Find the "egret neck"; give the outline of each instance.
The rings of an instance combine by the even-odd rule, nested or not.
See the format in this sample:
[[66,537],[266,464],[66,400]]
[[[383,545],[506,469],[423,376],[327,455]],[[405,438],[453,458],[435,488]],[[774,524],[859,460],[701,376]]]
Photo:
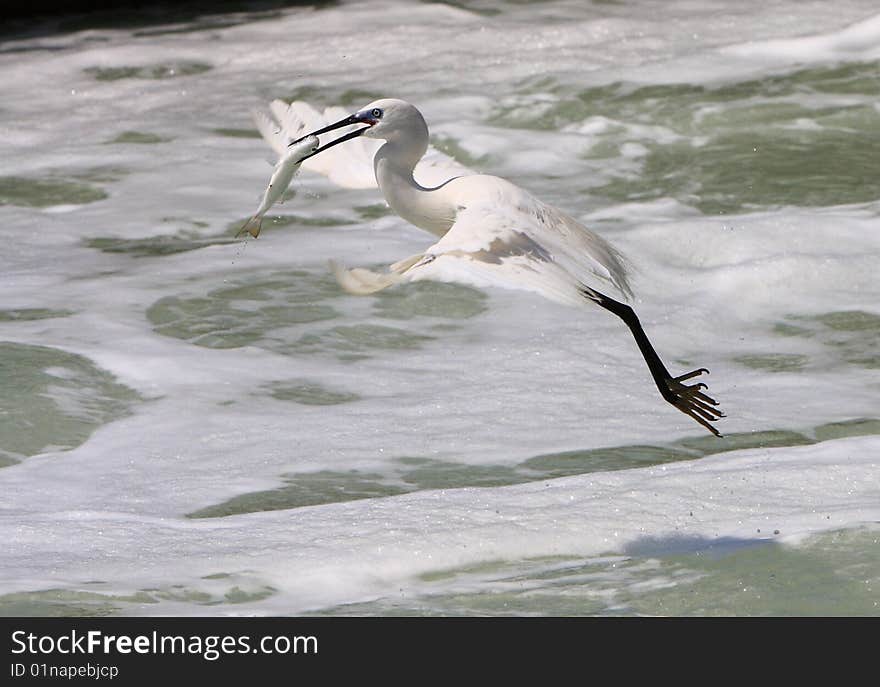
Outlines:
[[437,188],[424,188],[413,178],[413,169],[427,148],[427,133],[424,138],[418,141],[411,139],[404,143],[399,140],[388,141],[378,151],[374,160],[374,170],[378,184],[389,206],[402,218],[418,227],[438,236],[443,236],[453,225],[458,206],[446,191],[447,182]]

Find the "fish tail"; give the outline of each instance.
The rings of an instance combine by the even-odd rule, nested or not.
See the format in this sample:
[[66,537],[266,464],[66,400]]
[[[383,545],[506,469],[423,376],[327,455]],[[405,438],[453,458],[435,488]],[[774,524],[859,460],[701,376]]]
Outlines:
[[249,233],[252,237],[257,238],[260,233],[263,219],[261,215],[256,215],[247,220],[247,221],[236,234],[236,239],[246,233]]

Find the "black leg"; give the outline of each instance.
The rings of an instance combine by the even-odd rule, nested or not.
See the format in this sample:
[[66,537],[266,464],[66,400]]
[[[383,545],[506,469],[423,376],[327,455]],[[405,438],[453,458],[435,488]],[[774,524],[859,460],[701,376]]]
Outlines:
[[725,416],[717,407],[718,403],[700,390],[708,388],[702,382],[685,386],[684,381],[708,372],[704,367],[674,378],[670,374],[647,337],[637,315],[631,307],[590,288],[585,288],[583,292],[585,297],[621,318],[631,331],[638,346],[647,364],[656,385],[665,400],[701,424],[716,436],[721,436],[717,429],[709,423]]

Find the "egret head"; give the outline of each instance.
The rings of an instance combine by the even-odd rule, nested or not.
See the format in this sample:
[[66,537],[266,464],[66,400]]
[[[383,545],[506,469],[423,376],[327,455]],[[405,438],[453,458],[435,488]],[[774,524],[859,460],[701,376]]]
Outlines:
[[[344,119],[309,134],[316,136],[340,128],[353,125],[364,125],[333,141],[322,146],[306,157],[310,157],[340,143],[362,135],[367,137],[392,141],[402,138],[413,140],[427,139],[428,135],[427,125],[420,112],[412,105],[402,100],[386,98],[374,101]],[[298,143],[306,136],[293,143]]]
[[424,119],[419,111],[412,105],[402,100],[396,99],[381,99],[373,102],[357,112],[354,116],[360,120],[370,124],[369,129],[365,130],[363,135],[372,138],[391,140],[406,133],[415,134],[422,129],[427,129]]

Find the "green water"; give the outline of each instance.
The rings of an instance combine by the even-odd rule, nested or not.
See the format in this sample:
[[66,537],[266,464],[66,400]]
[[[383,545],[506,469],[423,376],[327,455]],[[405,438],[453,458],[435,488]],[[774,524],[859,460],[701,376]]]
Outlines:
[[87,182],[104,183],[118,181],[131,172],[129,169],[118,165],[109,165],[104,164],[92,166],[84,169],[61,170],[53,171],[53,173],[64,174],[74,179]]
[[147,132],[131,131],[124,131],[108,142],[115,144],[156,144],[170,141],[171,139]]
[[417,282],[402,288],[391,289],[377,293],[373,311],[380,317],[398,320],[409,320],[415,317],[432,317],[455,320],[471,318],[487,310],[487,297],[482,292],[455,284],[422,282]]
[[48,589],[39,591],[10,593],[0,596],[0,616],[9,617],[21,616],[44,617],[99,617],[112,615],[122,611],[123,604],[156,603],[149,596],[137,594],[130,595],[104,594],[87,591],[60,589]]
[[290,401],[303,405],[316,406],[327,406],[348,403],[361,399],[357,394],[344,391],[330,389],[314,381],[298,380],[285,382],[275,382],[267,387],[270,395],[277,400]]
[[46,169],[40,176],[0,176],[0,205],[10,205],[33,208],[45,208],[60,205],[80,205],[97,202],[109,198],[103,184],[117,181],[129,173],[129,169],[116,165],[97,165],[85,168],[60,168]]
[[766,372],[789,372],[801,370],[807,363],[808,357],[804,355],[792,354],[773,353],[771,354],[759,354],[739,356],[733,359],[737,362],[747,367]]
[[[813,340],[821,346],[821,361],[823,368],[845,365],[869,369],[880,369],[880,353],[876,344],[880,337],[880,316],[860,310],[830,312],[818,315],[790,315],[784,320],[776,322],[773,326],[772,333],[784,337],[793,337]],[[747,366],[773,372],[797,371],[809,366],[808,356],[799,354],[774,353],[742,356],[734,360]]]
[[486,167],[489,161],[488,156],[475,156],[470,153],[452,137],[446,136],[432,135],[430,141],[432,146],[441,152],[452,157],[455,161],[472,169],[480,169]]
[[222,127],[218,128],[215,128],[210,131],[218,135],[233,138],[242,138],[259,139],[260,135],[258,131],[254,129],[245,129],[235,128]]
[[[332,227],[353,224],[353,220],[341,216],[325,215],[311,217],[293,214],[285,214],[281,215],[264,215],[263,229],[276,229],[290,227]],[[250,216],[231,222],[227,228],[231,235],[237,233]],[[288,189],[282,199],[287,200],[296,196],[295,190]]]
[[108,585],[101,581],[93,581],[86,584],[84,589],[48,589],[0,595],[0,616],[75,617],[96,617],[150,611],[163,602],[206,607],[222,605],[238,605],[258,602],[273,596],[277,590],[270,586],[254,580],[249,574],[219,573],[202,577],[200,586],[184,585],[170,585],[163,587],[141,589],[126,593],[113,592],[106,589]]
[[136,66],[88,67],[83,71],[99,81],[114,81],[124,79],[168,79],[201,74],[212,69],[211,65],[201,62],[180,60],[180,61],[150,65]]
[[107,253],[126,254],[136,258],[145,258],[166,256],[195,250],[209,246],[236,243],[235,239],[226,234],[209,236],[204,236],[195,231],[182,231],[176,234],[154,236],[137,239],[110,237],[96,237],[84,240],[84,245]]
[[5,322],[30,321],[66,317],[72,314],[72,311],[62,310],[56,310],[44,308],[19,308],[17,309],[0,309],[0,322]]
[[[451,322],[476,316],[486,309],[486,296],[478,290],[463,286],[437,283],[418,283],[385,292],[370,300],[375,317],[384,320],[409,320],[406,328],[360,319],[350,324],[318,325],[322,322],[342,318],[341,309],[357,299],[343,292],[328,271],[293,270],[285,272],[263,273],[228,281],[228,285],[210,290],[202,295],[185,297],[171,296],[160,299],[147,309],[147,317],[159,334],[186,340],[195,345],[213,348],[231,348],[254,345],[289,355],[332,353],[340,360],[355,361],[385,351],[416,350],[437,337],[425,333],[425,323],[438,320]],[[89,244],[107,250],[106,243]]]
[[[312,615],[504,616],[605,615],[706,616],[880,616],[880,531],[875,525],[814,535],[796,545],[782,545],[760,532],[755,540],[686,538],[636,543],[631,554],[589,558],[559,557],[487,562],[456,569],[435,570],[401,582],[393,596],[316,610]],[[103,589],[108,585],[96,580],[82,589],[48,589],[0,595],[0,616],[100,616],[149,611],[164,602],[200,607],[244,606],[254,608],[277,593],[276,589],[246,573],[217,572],[196,582],[120,593]]]
[[771,206],[824,206],[871,201],[880,197],[880,177],[877,173],[877,161],[880,157],[880,113],[874,105],[880,93],[880,61],[802,68],[778,75],[718,85],[671,84],[642,86],[621,82],[580,90],[550,78],[528,79],[520,83],[519,95],[502,99],[488,118],[490,125],[553,131],[594,118],[605,118],[606,127],[584,156],[597,161],[597,172],[621,156],[621,145],[634,142],[647,149],[637,172],[621,172],[583,191],[605,202],[628,202],[673,197],[710,215],[735,213]]
[[619,556],[581,560],[566,558],[502,561],[428,574],[403,586],[395,596],[369,602],[324,609],[320,615],[492,615],[531,616],[565,615],[740,616],[880,616],[880,530],[873,527],[819,534],[796,546],[783,546],[770,540],[690,539],[657,543],[684,551],[677,553]]
[[196,345],[212,348],[234,348],[259,342],[267,348],[285,348],[288,344],[284,336],[272,337],[273,332],[280,328],[331,319],[337,316],[337,311],[325,302],[339,295],[335,281],[330,274],[316,275],[302,270],[256,277],[251,281],[231,281],[229,285],[214,289],[201,296],[191,297],[164,297],[147,309],[147,317],[158,333],[185,340]]
[[354,208],[362,219],[369,221],[393,214],[393,211],[384,203],[378,203],[364,206],[357,206]]
[[285,485],[275,489],[240,495],[218,504],[201,509],[188,514],[189,518],[213,518],[251,512],[279,510],[336,502],[388,496],[405,493],[406,489],[386,481],[378,474],[353,471],[325,471],[289,476],[284,478]]
[[77,205],[91,203],[107,198],[106,192],[99,187],[83,182],[57,178],[36,178],[9,176],[2,176],[0,180],[0,205],[13,205],[26,207],[41,208],[67,204]]
[[[748,368],[771,373],[802,373],[819,368],[827,370],[843,366],[851,366],[867,369],[880,369],[880,351],[876,345],[880,337],[880,316],[860,310],[830,312],[817,315],[790,315],[772,324],[769,333],[774,336],[770,341],[775,343],[775,352],[758,352],[743,354],[733,357],[733,361]],[[816,344],[816,353],[812,355],[784,352],[787,338],[808,340]]]
[[[711,455],[746,449],[767,449],[808,445],[837,438],[880,434],[880,419],[859,418],[848,421],[824,424],[804,433],[787,430],[774,430],[729,434],[720,439],[712,436],[687,438],[663,445],[628,445],[539,455],[512,465],[493,464],[483,465],[420,457],[397,457],[380,470],[367,474],[356,470],[290,473],[280,476],[283,485],[273,489],[247,493],[189,514],[190,517],[220,517],[250,512],[290,509],[306,506],[386,496],[422,490],[502,486],[589,473],[641,468],[672,462],[694,460]],[[302,385],[291,387],[273,385],[270,389],[273,397],[308,405],[327,405],[355,401],[356,395],[347,400],[341,391],[330,391],[319,386]]]
[[358,471],[323,471],[308,473],[294,473],[283,475],[284,485],[274,489],[244,494],[189,514],[189,517],[218,517],[249,512],[290,509],[306,506],[395,495],[419,490],[456,488],[467,486],[491,487],[522,483],[534,479],[536,475],[518,471],[516,467],[500,465],[469,465],[454,461],[446,461],[428,458],[403,457],[392,461],[390,467],[381,472],[365,473]]
[[290,354],[318,354],[328,351],[334,351],[340,360],[355,361],[371,357],[378,352],[418,350],[426,343],[436,338],[416,333],[410,330],[376,324],[356,324],[331,327],[322,331],[303,335],[298,341],[282,347],[283,351]]
[[0,342],[0,422],[0,459],[8,465],[28,456],[48,450],[69,449],[80,445],[102,424],[128,415],[140,398],[136,392],[121,384],[86,358],[50,347]]

